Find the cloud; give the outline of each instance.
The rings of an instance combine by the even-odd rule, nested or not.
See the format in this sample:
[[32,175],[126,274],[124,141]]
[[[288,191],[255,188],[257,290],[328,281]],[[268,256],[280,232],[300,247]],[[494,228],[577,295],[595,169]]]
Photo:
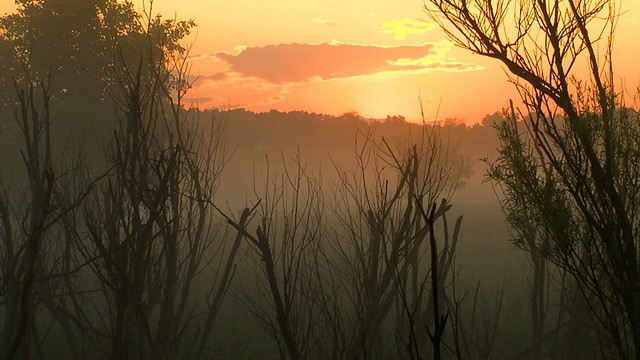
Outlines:
[[198,79],[201,80],[206,80],[219,81],[224,80],[229,78],[229,77],[226,73],[222,72],[218,72],[211,75],[202,75],[198,76]]
[[[325,80],[375,74],[381,72],[412,70],[423,68],[429,57],[439,56],[439,51],[434,44],[387,47],[371,45],[327,44],[314,45],[294,43],[290,44],[271,45],[262,47],[248,47],[235,54],[220,52],[216,56],[229,64],[229,71],[245,76],[263,79],[275,84],[296,83],[314,80]],[[401,59],[426,60],[416,63],[402,63]]]
[[326,19],[322,18],[314,18],[310,21],[314,24],[323,25],[335,25],[334,23]]
[[403,72],[420,73],[438,71],[448,72],[449,73],[454,72],[475,71],[482,70],[485,68],[478,64],[461,62],[454,58],[448,55],[448,53],[452,48],[453,44],[449,41],[445,40],[433,44],[433,48],[430,56],[419,58],[401,58],[391,63],[407,70]]
[[436,24],[418,20],[413,20],[406,18],[401,19],[395,19],[389,22],[384,23],[380,26],[381,32],[389,34],[393,34],[395,39],[400,40],[405,39],[408,35],[413,34],[422,34],[432,30],[436,27]]
[[206,53],[201,53],[203,54],[198,54],[189,56],[188,60],[193,61],[201,60],[211,58],[212,54]]
[[[428,44],[387,47],[386,46],[345,44],[336,41],[328,44],[284,44],[259,47],[240,47],[228,52],[215,53],[216,67],[209,67],[209,73],[199,76],[190,94],[202,108],[225,107],[231,98],[234,103],[259,111],[267,110],[279,104],[291,104],[292,99],[299,101],[310,93],[309,87],[326,89],[361,83],[359,78],[366,78],[365,81],[391,81],[398,76],[431,73],[454,73],[466,71],[475,71],[483,69],[480,65],[462,62],[451,57],[452,43],[445,41]],[[213,93],[224,98],[205,99]],[[331,96],[337,96],[331,92]]]
[[[291,92],[290,87],[294,84],[275,84],[260,78],[252,77],[245,77],[240,74],[231,72],[227,74],[219,72],[212,75],[198,77],[190,92],[192,98],[198,100],[199,105],[203,108],[231,108],[249,106],[263,106],[267,107],[288,98]],[[223,96],[222,98],[213,97],[215,98],[206,99],[207,96],[211,97],[212,94]],[[233,104],[229,103],[229,99],[233,99]]]
[[425,66],[428,68],[438,70],[438,71],[453,72],[476,71],[485,69],[482,66],[474,64],[470,64],[458,62],[434,62]]

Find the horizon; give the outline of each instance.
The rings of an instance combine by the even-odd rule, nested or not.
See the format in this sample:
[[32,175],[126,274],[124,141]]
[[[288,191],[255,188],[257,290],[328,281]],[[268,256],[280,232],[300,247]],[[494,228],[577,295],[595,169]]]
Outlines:
[[[231,112],[236,111],[249,113],[253,116],[265,115],[274,112],[287,116],[294,115],[301,113],[317,117],[321,120],[325,120],[328,118],[337,119],[350,116],[357,118],[364,121],[384,123],[389,120],[395,121],[399,120],[411,125],[435,125],[439,126],[462,125],[466,127],[485,126],[482,122],[486,119],[496,116],[504,117],[500,110],[495,111],[484,115],[476,121],[471,123],[459,118],[440,118],[424,120],[420,119],[416,121],[407,118],[401,114],[388,114],[383,117],[373,117],[364,115],[354,111],[337,114],[332,114],[302,110],[290,110],[284,111],[276,109],[272,109],[261,111],[250,110],[243,107],[229,108],[203,108],[195,107],[202,112]],[[518,115],[518,122],[523,121]]]

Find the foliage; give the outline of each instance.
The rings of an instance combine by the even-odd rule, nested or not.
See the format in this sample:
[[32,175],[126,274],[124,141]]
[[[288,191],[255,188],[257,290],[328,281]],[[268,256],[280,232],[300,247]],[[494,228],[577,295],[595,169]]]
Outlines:
[[[615,2],[606,0],[554,1],[517,0],[500,2],[452,0],[429,0],[427,10],[457,45],[482,55],[500,60],[510,72],[529,114],[522,117],[530,142],[525,141],[517,126],[513,109],[510,115],[515,119],[498,127],[501,144],[501,156],[490,169],[488,176],[504,188],[503,203],[511,224],[517,234],[516,244],[555,263],[568,273],[583,292],[606,335],[600,338],[603,355],[612,351],[616,356],[640,358],[640,274],[638,245],[640,218],[637,211],[640,189],[638,185],[638,110],[625,108],[614,89],[612,61],[612,40],[617,16]],[[598,53],[597,45],[606,39],[603,56]],[[583,65],[588,71],[579,72]]]
[[[182,21],[171,19],[163,19],[158,15],[136,13],[131,1],[105,0],[65,0],[55,1],[33,0],[20,0],[17,13],[6,15],[0,19],[0,48],[4,49],[0,66],[2,73],[0,85],[9,85],[12,77],[21,77],[27,69],[32,79],[39,81],[51,77],[52,88],[51,93],[52,98],[68,103],[74,107],[87,103],[104,102],[113,94],[117,93],[117,81],[115,71],[120,52],[127,53],[127,64],[140,55],[138,50],[150,45],[158,49],[150,53],[159,64],[165,64],[171,54],[183,54],[187,50],[180,42],[195,24],[191,21]],[[150,43],[145,39],[149,36],[154,40]]]

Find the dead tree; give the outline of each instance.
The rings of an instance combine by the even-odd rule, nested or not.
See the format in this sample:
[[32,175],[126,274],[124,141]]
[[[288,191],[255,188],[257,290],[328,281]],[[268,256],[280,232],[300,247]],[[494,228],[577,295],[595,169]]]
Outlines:
[[[121,92],[114,96],[118,126],[106,148],[106,162],[110,170],[89,201],[85,202],[82,216],[88,233],[87,239],[79,239],[78,244],[90,266],[100,290],[98,294],[77,296],[76,313],[85,314],[83,307],[94,306],[105,326],[101,334],[93,335],[93,343],[109,357],[120,359],[147,357],[161,358],[178,356],[188,348],[189,355],[199,358],[206,349],[212,327],[232,278],[238,240],[228,249],[225,245],[225,235],[218,233],[212,205],[220,174],[227,160],[224,138],[224,122],[220,119],[211,119],[209,124],[194,116],[198,110],[184,108],[183,98],[191,84],[188,79],[188,50],[174,43],[173,37],[190,27],[182,22],[168,21],[149,15],[142,43],[132,47],[122,44],[114,72]],[[219,262],[223,265],[219,280],[208,285],[212,297],[205,301],[193,299],[197,276],[207,267]],[[206,307],[196,308],[197,303],[207,303]],[[110,345],[104,348],[105,339]]]
[[[348,345],[347,358],[372,356],[392,347],[383,339],[393,339],[395,334],[405,351],[404,356],[419,358],[426,350],[427,327],[436,307],[441,312],[444,307],[443,284],[452,272],[461,218],[457,220],[453,241],[448,236],[448,227],[445,220],[445,241],[441,253],[434,248],[431,261],[425,261],[424,256],[430,250],[436,232],[428,220],[444,219],[451,206],[446,200],[426,220],[419,210],[421,206],[435,204],[440,197],[450,197],[456,184],[456,160],[447,159],[446,140],[437,136],[438,128],[425,126],[419,136],[395,147],[383,140],[374,139],[373,133],[364,132],[364,145],[356,149],[357,169],[354,173],[343,171],[336,189],[334,212],[339,224],[333,240],[334,276],[339,279],[344,290],[345,309],[352,309],[353,314],[342,316],[357,325],[343,324]],[[433,276],[437,289],[427,287],[425,268],[429,262],[437,270]],[[429,294],[435,294],[438,298],[436,302]]]
[[248,230],[246,225],[227,217],[229,224],[245,237],[256,256],[258,283],[258,287],[254,292],[244,289],[240,299],[247,310],[254,315],[266,332],[276,340],[282,358],[297,359],[306,358],[319,351],[317,344],[323,336],[323,327],[318,319],[319,313],[315,296],[321,289],[314,275],[316,250],[323,239],[326,225],[324,204],[321,183],[306,172],[298,154],[294,159],[293,169],[285,164],[285,172],[274,179],[267,178],[264,194],[256,204],[253,209],[260,222],[255,231]]

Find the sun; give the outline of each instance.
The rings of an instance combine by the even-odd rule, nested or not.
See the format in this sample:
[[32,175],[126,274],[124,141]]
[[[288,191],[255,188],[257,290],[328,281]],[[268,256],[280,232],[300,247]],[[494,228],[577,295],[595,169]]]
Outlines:
[[408,121],[412,121],[417,122],[421,121],[420,114],[419,91],[411,92],[406,89],[401,81],[394,81],[400,76],[392,74],[387,74],[370,76],[361,79],[353,86],[356,88],[350,91],[353,95],[353,109],[366,118],[384,119],[389,115],[402,115],[406,117]]

